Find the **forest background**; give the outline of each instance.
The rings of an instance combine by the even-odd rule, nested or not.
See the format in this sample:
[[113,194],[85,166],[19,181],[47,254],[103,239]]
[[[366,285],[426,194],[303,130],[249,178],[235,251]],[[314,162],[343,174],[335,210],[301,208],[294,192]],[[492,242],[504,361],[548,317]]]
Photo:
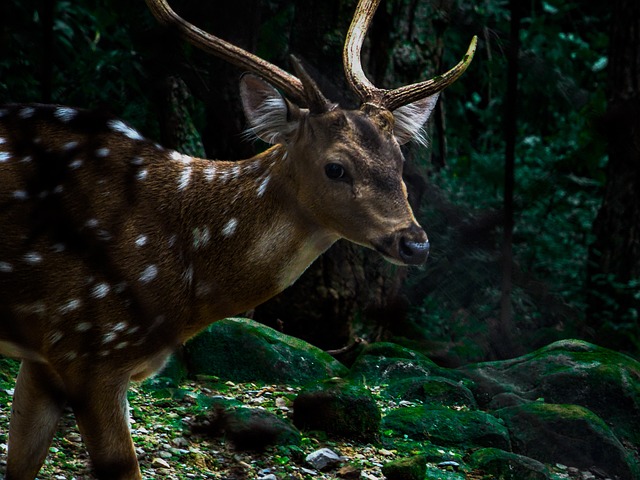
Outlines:
[[[432,77],[456,64],[474,34],[480,38],[477,55],[466,74],[443,94],[428,129],[431,147],[407,146],[405,176],[414,210],[430,237],[433,251],[425,267],[407,269],[386,264],[377,254],[341,241],[318,260],[292,288],[248,314],[260,321],[326,349],[345,351],[362,341],[392,340],[422,351],[446,366],[519,355],[562,338],[581,338],[639,357],[640,339],[640,2],[629,0],[602,2],[531,1],[385,0],[379,8],[363,52],[366,71],[377,86],[394,87]],[[0,4],[0,102],[44,102],[108,110],[167,147],[207,158],[240,159],[253,155],[266,145],[248,142],[241,134],[247,126],[240,108],[238,81],[243,72],[184,44],[154,22],[143,1],[105,0],[3,0]],[[341,49],[356,0],[236,0],[232,2],[172,0],[177,13],[202,28],[287,68],[290,53],[300,56],[329,99],[355,107],[342,73]]]

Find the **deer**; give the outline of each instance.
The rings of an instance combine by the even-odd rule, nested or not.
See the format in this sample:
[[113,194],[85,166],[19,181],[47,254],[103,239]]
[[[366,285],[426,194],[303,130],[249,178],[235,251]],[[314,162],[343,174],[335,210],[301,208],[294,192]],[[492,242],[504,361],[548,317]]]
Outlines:
[[346,37],[342,59],[348,84],[361,101],[359,108],[349,111],[328,100],[297,58],[291,58],[294,75],[192,25],[175,13],[165,0],[145,0],[153,16],[182,39],[247,71],[239,80],[241,101],[251,132],[270,146],[252,158],[234,161],[198,159],[166,148],[142,136],[136,129],[114,116],[61,105],[15,104],[0,106],[0,354],[21,359],[12,403],[6,472],[6,480],[34,479],[43,464],[63,410],[70,406],[90,458],[92,473],[99,479],[142,479],[130,431],[127,392],[130,381],[140,381],[160,370],[174,350],[213,322],[249,310],[290,286],[318,256],[341,238],[377,251],[395,265],[423,265],[429,253],[429,239],[411,211],[402,174],[404,158],[400,146],[411,140],[425,141],[421,133],[441,91],[459,78],[471,62],[476,46],[475,36],[462,60],[449,71],[432,79],[392,89],[376,88],[367,77],[361,63],[361,48],[379,0],[359,0]]

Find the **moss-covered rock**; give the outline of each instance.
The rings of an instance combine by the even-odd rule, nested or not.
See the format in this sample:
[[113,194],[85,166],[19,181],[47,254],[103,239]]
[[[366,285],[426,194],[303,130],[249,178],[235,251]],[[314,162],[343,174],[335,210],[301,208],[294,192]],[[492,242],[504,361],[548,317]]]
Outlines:
[[396,460],[385,464],[382,468],[382,472],[387,480],[423,480],[426,472],[426,458],[422,455],[416,455],[418,456],[409,457]]
[[562,340],[522,357],[504,361],[479,363],[463,367],[458,370],[474,381],[472,389],[481,407],[499,406],[500,402],[490,403],[500,394],[508,393],[529,401],[541,398],[547,403],[574,404],[583,406],[594,412],[610,425],[619,437],[626,439],[636,445],[640,445],[640,362],[622,354],[578,340]]
[[534,402],[518,406],[504,408],[495,412],[505,423],[510,433],[514,452],[548,463],[559,463],[580,468],[587,468],[595,466],[607,473],[609,477],[624,479],[640,478],[640,472],[632,456],[623,446],[603,420],[586,408],[576,405],[563,405]]
[[381,385],[390,383],[394,381],[415,377],[439,376],[456,380],[468,380],[457,371],[440,367],[424,355],[404,347],[389,342],[379,342],[367,346],[355,361],[350,370],[350,378],[356,381],[361,381],[371,385]]
[[333,379],[314,384],[305,388],[295,399],[293,405],[293,417],[294,423],[299,429],[314,430],[321,430],[332,436],[356,439],[367,442],[377,441],[381,419],[381,415],[375,401],[369,392],[364,387],[338,379]]
[[190,375],[201,374],[214,375],[226,380],[241,382],[284,383],[294,385],[300,385],[337,376],[346,375],[347,369],[325,352],[301,340],[283,334],[249,319],[231,318],[214,323],[185,346],[185,353]]
[[435,444],[443,446],[485,447],[494,447],[509,450],[510,446],[509,434],[506,428],[496,417],[481,411],[474,411],[456,410],[445,408],[431,408],[424,406],[398,408],[391,411],[382,419],[382,430],[395,436],[405,435],[414,440],[428,440]]
[[385,390],[385,394],[390,397],[402,400],[411,401],[418,401],[428,404],[443,406],[447,406],[466,407],[472,409],[477,409],[477,403],[471,391],[460,382],[441,377],[412,377],[392,382]]
[[475,451],[471,456],[470,461],[470,465],[497,479],[504,480],[547,480],[551,477],[549,471],[545,465],[538,461],[521,455],[494,448],[486,448]]
[[213,437],[223,437],[230,442],[239,450],[262,451],[268,447],[276,445],[295,446],[301,444],[301,436],[298,430],[288,421],[275,414],[262,409],[249,408],[242,406],[230,406],[224,401],[216,401],[205,416],[197,419],[192,428],[193,433],[203,434]]

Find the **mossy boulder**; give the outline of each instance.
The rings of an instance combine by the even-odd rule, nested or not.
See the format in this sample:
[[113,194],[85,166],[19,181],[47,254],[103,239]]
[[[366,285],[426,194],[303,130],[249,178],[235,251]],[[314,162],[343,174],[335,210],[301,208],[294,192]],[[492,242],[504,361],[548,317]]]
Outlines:
[[474,381],[471,388],[481,407],[498,407],[502,402],[495,398],[499,395],[510,394],[512,399],[517,397],[521,400],[530,401],[543,398],[546,403],[582,405],[595,413],[612,427],[618,437],[625,439],[636,445],[640,445],[640,363],[628,356],[580,340],[562,340],[522,357],[504,361],[480,363],[466,366],[458,370]]
[[580,468],[589,468],[594,466],[607,473],[609,477],[624,479],[640,478],[640,471],[632,456],[624,447],[605,422],[591,411],[578,405],[565,405],[534,402],[518,406],[508,407],[494,413],[505,422],[511,436],[513,452],[547,463],[559,463]]
[[387,480],[423,480],[426,472],[426,457],[423,455],[418,455],[396,460],[386,463],[382,468],[382,472]]
[[471,391],[464,385],[460,382],[441,377],[413,377],[392,382],[385,390],[385,395],[397,399],[409,401],[417,401],[427,404],[454,407],[466,407],[472,409],[477,409],[477,403]]
[[480,470],[494,478],[505,480],[548,480],[550,477],[550,472],[544,464],[528,457],[499,449],[493,448],[486,448],[475,451],[471,456],[470,461],[471,466]]
[[510,446],[509,434],[505,426],[495,417],[487,413],[480,411],[457,410],[446,408],[429,408],[429,406],[417,406],[396,409],[387,413],[382,422],[382,431],[397,436],[405,435],[414,440],[428,440],[436,445],[447,446],[478,447],[494,447],[509,450]]
[[207,435],[213,437],[223,437],[239,450],[262,451],[271,446],[298,446],[301,442],[301,436],[298,430],[287,420],[266,410],[241,406],[233,406],[224,401],[216,401],[204,417],[199,417],[191,428],[194,433]]
[[306,430],[321,430],[331,436],[355,439],[366,442],[375,442],[378,438],[381,419],[381,415],[375,401],[367,389],[362,386],[339,379],[332,379],[311,385],[302,390],[293,402],[293,421],[298,428]]
[[215,323],[189,342],[184,349],[190,375],[206,374],[237,382],[253,382],[301,385],[337,376],[346,375],[348,369],[325,352],[301,340],[283,334],[251,320],[242,318],[229,318]]
[[360,381],[372,385],[379,385],[388,384],[394,381],[415,377],[423,377],[438,376],[456,380],[467,379],[457,371],[440,367],[427,357],[422,354],[396,344],[385,342],[380,342],[368,345],[356,359],[350,370],[349,376],[355,381]]

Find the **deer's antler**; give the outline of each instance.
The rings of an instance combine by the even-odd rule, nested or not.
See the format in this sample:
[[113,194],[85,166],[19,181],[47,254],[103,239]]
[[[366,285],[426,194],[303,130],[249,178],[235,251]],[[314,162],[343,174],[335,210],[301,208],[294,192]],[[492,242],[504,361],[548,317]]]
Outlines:
[[361,48],[375,12],[380,0],[359,0],[352,22],[348,31],[343,52],[343,60],[346,77],[351,87],[358,95],[363,103],[373,103],[391,110],[434,94],[441,91],[450,85],[461,76],[469,65],[474,55],[478,38],[474,36],[464,57],[459,63],[447,72],[432,79],[390,90],[379,88],[373,85],[365,75],[361,62]]

